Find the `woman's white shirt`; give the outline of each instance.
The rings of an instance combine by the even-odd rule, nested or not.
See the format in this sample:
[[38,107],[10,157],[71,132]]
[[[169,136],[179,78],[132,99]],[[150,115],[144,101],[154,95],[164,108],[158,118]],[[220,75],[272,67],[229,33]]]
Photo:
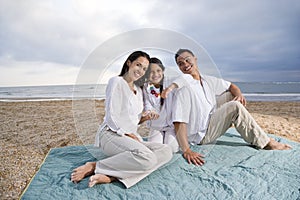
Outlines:
[[108,83],[106,90],[106,103],[105,110],[106,112],[103,124],[109,127],[113,131],[117,132],[120,136],[124,136],[125,133],[132,133],[137,135],[138,124],[140,120],[143,109],[143,96],[141,88],[134,86],[134,90],[136,91],[136,94],[131,90],[127,82],[121,76],[117,76],[111,78]]

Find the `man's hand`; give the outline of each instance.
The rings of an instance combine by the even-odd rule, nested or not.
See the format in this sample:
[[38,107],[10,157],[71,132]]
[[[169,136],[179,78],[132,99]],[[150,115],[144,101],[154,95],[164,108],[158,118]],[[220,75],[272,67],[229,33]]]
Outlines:
[[242,105],[246,106],[246,102],[247,104],[245,97],[242,95],[241,95],[234,97],[233,101],[234,100],[235,101],[239,101]]
[[242,105],[246,106],[246,102],[247,104],[245,97],[242,95],[241,90],[234,84],[232,82],[229,88],[229,90],[234,97],[233,101],[234,100],[235,101],[239,101]]
[[181,149],[184,153],[183,152],[183,157],[186,159],[189,164],[193,164],[199,166],[199,165],[202,166],[205,162],[203,158],[204,156],[199,153],[191,151],[191,149],[190,149],[187,137],[187,124],[182,122],[174,122],[174,125],[176,133],[176,138]]
[[168,87],[169,88],[164,89],[161,94],[161,97],[165,99],[166,99],[168,95],[172,90],[172,89]]
[[193,152],[190,148],[186,150],[183,154],[184,157],[188,162],[190,165],[191,163],[197,166],[202,166],[205,162],[203,158],[204,156],[202,154],[195,152]]
[[162,91],[161,96],[161,97],[165,99],[165,97],[166,99],[168,95],[171,91],[172,92],[173,89],[178,88],[178,85],[174,83],[173,83],[170,85]]

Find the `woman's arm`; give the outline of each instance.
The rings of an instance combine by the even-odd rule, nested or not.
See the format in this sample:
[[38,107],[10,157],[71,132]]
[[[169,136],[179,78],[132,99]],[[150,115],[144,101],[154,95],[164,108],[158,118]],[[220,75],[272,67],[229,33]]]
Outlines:
[[109,80],[106,92],[106,110],[105,119],[107,124],[111,130],[116,132],[118,135],[123,136],[127,133],[135,133],[138,125],[139,120],[138,115],[132,115],[131,112],[132,109],[135,109],[135,107],[128,107],[131,106],[128,102],[131,97],[129,96],[131,95],[128,91],[128,87],[123,79],[119,77],[115,77]]

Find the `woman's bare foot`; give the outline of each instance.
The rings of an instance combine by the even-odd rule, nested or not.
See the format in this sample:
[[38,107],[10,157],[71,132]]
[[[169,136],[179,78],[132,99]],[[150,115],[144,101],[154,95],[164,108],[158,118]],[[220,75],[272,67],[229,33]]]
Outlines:
[[270,142],[263,148],[266,150],[287,150],[293,148],[290,145],[278,142],[272,138],[270,138]]
[[111,177],[106,175],[100,174],[96,174],[92,176],[91,175],[89,182],[89,187],[93,187],[96,184],[101,184],[110,183],[117,180],[115,177]]
[[94,171],[96,166],[96,162],[87,162],[86,164],[79,167],[73,170],[73,173],[71,175],[71,181],[75,183],[77,183],[87,176],[94,174]]

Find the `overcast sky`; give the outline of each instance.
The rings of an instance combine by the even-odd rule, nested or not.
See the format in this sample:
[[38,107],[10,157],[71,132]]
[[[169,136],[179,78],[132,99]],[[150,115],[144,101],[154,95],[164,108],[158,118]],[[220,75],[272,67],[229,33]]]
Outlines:
[[147,28],[157,28],[175,31],[189,37],[204,47],[220,71],[222,77],[230,81],[300,81],[300,2],[296,0],[237,0],[215,1],[194,0],[188,1],[178,0],[174,1],[166,0],[147,1],[101,0],[24,0],[0,0],[0,86],[47,85],[74,84],[78,75],[81,66],[91,53],[100,45],[114,36],[133,30]]

